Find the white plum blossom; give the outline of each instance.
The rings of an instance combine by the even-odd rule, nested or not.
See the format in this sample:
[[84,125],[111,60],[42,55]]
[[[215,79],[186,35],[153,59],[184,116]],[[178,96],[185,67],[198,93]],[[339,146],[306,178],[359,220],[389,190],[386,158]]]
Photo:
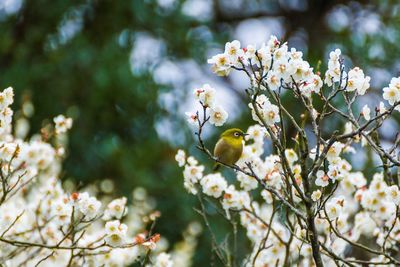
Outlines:
[[271,52],[274,52],[276,49],[277,48],[281,45],[281,43],[277,37],[275,35],[271,35],[267,43],[267,46]]
[[218,106],[210,110],[210,123],[216,126],[222,126],[226,121],[228,117],[228,113],[220,106]]
[[255,60],[258,67],[263,67],[264,70],[267,70],[270,66],[272,62],[272,58],[271,53],[272,52],[270,47],[263,44],[257,51],[257,55]]
[[396,102],[400,101],[400,77],[396,78],[392,78],[388,87],[383,88],[383,98],[388,101],[390,105],[394,105]]
[[226,54],[219,54],[214,56],[210,59],[208,59],[208,64],[212,64],[212,70],[219,76],[228,76],[231,70],[231,62],[229,56]]
[[[274,62],[274,69],[279,78],[283,80],[285,82],[290,82],[291,76],[293,73],[294,75],[294,69],[291,69],[289,63],[285,57],[284,60]],[[291,72],[288,72],[288,70],[291,70]]]
[[246,141],[247,140],[251,139],[254,140],[255,143],[263,143],[267,133],[266,132],[265,128],[257,124],[249,127],[247,131],[247,136],[245,136]]
[[293,75],[291,76],[297,81],[306,80],[308,79],[312,72],[312,68],[310,71],[310,66],[308,62],[303,60],[300,58],[295,58],[297,59],[292,59],[290,62],[290,66],[288,67],[292,68]]
[[347,122],[344,126],[344,134],[348,134],[352,132],[354,130],[353,126],[351,122]]
[[377,217],[383,220],[387,220],[393,216],[395,214],[396,210],[396,205],[392,202],[388,201],[384,201],[382,202],[381,202],[376,210],[376,213]]
[[168,254],[164,252],[161,252],[157,257],[153,266],[154,267],[173,267],[174,265],[173,261],[171,259],[171,255]]
[[227,182],[223,176],[219,173],[214,173],[216,174],[210,174],[205,176],[201,179],[200,184],[201,184],[203,193],[207,195],[212,197],[217,198],[221,197],[224,190],[226,190],[227,186]]
[[200,165],[199,166],[195,165],[189,165],[189,164],[185,166],[184,175],[185,179],[191,180],[191,181],[195,182],[201,179],[203,174],[204,166]]
[[128,210],[127,203],[127,198],[125,197],[121,197],[123,198],[116,199],[112,201],[108,204],[106,209],[104,213],[104,218],[105,220],[109,220],[112,218],[120,219],[127,214]]
[[254,178],[242,173],[238,173],[237,175],[237,179],[240,183],[240,187],[244,189],[242,190],[249,191],[255,189],[258,187],[258,181]]
[[344,166],[342,164],[342,166],[340,165],[341,161],[340,158],[336,158],[339,159],[336,161],[331,163],[331,165],[329,165],[327,174],[332,181],[334,182],[338,180],[342,180],[344,177],[345,172],[346,174],[346,170],[340,168]]
[[72,118],[68,118],[63,115],[59,115],[53,119],[55,124],[55,130],[57,134],[61,134],[66,132],[70,129],[71,129],[73,122]]
[[72,212],[72,206],[70,202],[69,202],[67,198],[62,199],[62,198],[55,200],[53,205],[51,206],[51,210],[50,212],[55,216],[56,216],[57,221],[61,224],[67,223],[70,218],[70,216]]
[[288,47],[286,43],[285,43],[283,44],[275,49],[276,50],[272,51],[273,53],[273,57],[276,62],[281,63],[279,62],[287,63],[289,59],[290,53],[289,55]]
[[337,160],[345,145],[339,142],[336,142],[328,149],[327,154],[327,160],[330,162]]
[[271,90],[276,91],[281,85],[281,77],[273,70],[269,72],[267,76],[267,82],[268,86]]
[[262,114],[265,116],[263,117],[268,125],[272,125],[276,123],[280,122],[279,111],[279,110],[278,106],[272,104],[268,105],[265,105],[263,111],[262,109]]
[[105,239],[107,243],[108,244],[112,246],[118,246],[124,244],[126,241],[126,237],[127,231],[128,229],[126,225],[122,223],[121,224],[119,220],[114,220],[116,221],[108,221],[105,226],[106,239]]
[[80,193],[78,198],[77,205],[77,206],[81,213],[85,215],[86,218],[90,220],[93,219],[99,215],[100,209],[102,205],[102,203],[92,196],[92,197],[86,192],[82,193]]
[[[228,118],[228,113],[220,106],[215,104],[216,100],[215,93],[215,89],[208,84],[204,84],[201,88],[194,89],[194,94],[195,100],[199,101],[199,102],[203,107],[204,111],[201,111],[202,113],[205,112],[209,122],[214,125],[218,127],[224,125],[224,124]],[[192,112],[186,112],[188,122],[193,125],[197,125],[200,121],[199,116],[199,112],[194,113]]]
[[324,85],[320,76],[316,74],[313,74],[312,76],[308,78],[300,84],[299,88],[301,92],[301,93],[307,97],[311,97],[312,93],[319,93],[321,88]]
[[255,46],[250,44],[250,46],[249,44],[246,48],[242,49],[245,51],[245,58],[253,62],[256,62],[256,48]]
[[223,209],[226,211],[227,217],[231,217],[230,216],[229,210],[232,209],[236,210],[240,210],[244,208],[250,208],[250,196],[245,192],[236,190],[232,184],[228,188],[227,187],[223,196],[222,205]]
[[194,93],[195,99],[201,102],[202,104],[203,105],[207,107],[213,108],[215,104],[215,96],[216,92],[214,88],[212,88],[209,84],[205,84],[200,88],[194,89]]
[[282,185],[282,177],[278,170],[272,170],[271,172],[266,175],[266,183],[271,186],[276,187],[278,189],[280,189]]
[[363,70],[358,67],[355,67],[348,72],[348,76],[347,83],[346,91],[353,92],[351,91],[356,91],[360,95],[364,95],[369,87],[370,87],[370,78],[369,76],[365,76]]
[[312,78],[312,83],[314,87],[313,90],[315,93],[319,93],[321,88],[322,88],[323,84],[322,80],[320,76],[320,75],[315,74]]

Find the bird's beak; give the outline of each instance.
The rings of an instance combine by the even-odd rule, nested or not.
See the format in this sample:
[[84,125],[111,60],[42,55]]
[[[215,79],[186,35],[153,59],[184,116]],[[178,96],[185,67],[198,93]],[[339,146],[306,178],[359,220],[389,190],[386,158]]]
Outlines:
[[244,133],[243,132],[243,137],[247,136],[248,135],[250,134]]

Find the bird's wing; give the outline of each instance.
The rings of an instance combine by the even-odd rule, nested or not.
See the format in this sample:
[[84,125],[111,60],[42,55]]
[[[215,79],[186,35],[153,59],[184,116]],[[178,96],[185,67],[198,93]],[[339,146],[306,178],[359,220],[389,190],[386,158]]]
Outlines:
[[215,146],[214,151],[214,156],[218,158],[218,159],[230,149],[230,146],[224,138],[220,138],[222,139],[219,139]]

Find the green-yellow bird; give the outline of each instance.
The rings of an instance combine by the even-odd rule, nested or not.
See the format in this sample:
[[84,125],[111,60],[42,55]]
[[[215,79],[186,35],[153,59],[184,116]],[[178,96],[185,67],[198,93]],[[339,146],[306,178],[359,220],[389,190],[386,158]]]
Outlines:
[[[243,150],[243,139],[246,134],[240,129],[236,128],[232,128],[225,131],[221,134],[220,138],[216,144],[214,150],[214,155],[217,159],[223,163],[230,165],[234,164],[238,161],[242,154]],[[214,171],[218,170],[221,164],[216,163],[214,167]]]

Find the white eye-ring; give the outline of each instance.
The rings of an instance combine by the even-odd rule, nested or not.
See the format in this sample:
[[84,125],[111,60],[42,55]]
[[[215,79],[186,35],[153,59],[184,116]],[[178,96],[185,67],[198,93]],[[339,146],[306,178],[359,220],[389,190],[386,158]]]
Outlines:
[[239,132],[235,132],[234,135],[235,137],[239,137],[240,135],[240,133]]

